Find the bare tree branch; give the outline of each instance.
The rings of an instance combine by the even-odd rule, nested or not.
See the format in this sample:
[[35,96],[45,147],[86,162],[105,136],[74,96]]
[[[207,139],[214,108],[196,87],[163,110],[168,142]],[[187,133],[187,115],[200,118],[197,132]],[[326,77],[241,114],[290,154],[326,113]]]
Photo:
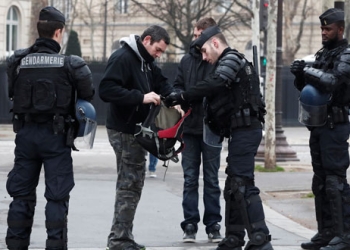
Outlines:
[[[312,8],[308,6],[308,0],[286,0],[284,3],[284,42],[285,40],[283,59],[285,64],[290,64],[295,58],[296,53],[298,52],[301,46],[301,40],[303,33],[305,22]],[[295,17],[299,14],[300,10],[300,6],[301,2],[303,4],[302,8],[302,12],[300,16],[300,20],[297,31],[296,36],[294,31],[296,30],[293,25],[293,21]]]
[[[142,11],[166,24],[168,28],[181,43],[181,44],[176,43],[176,41],[171,41],[172,47],[186,51],[190,50],[188,49],[193,37],[192,33],[193,29],[193,24],[200,19],[207,16],[212,16],[217,19],[216,21],[223,31],[239,23],[242,23],[248,27],[250,27],[250,22],[252,15],[250,8],[236,0],[232,1],[212,0],[203,0],[199,1],[187,0],[156,0],[147,2],[136,0],[130,0],[137,8],[133,11]],[[221,13],[217,13],[213,11],[219,8],[225,11]],[[233,11],[235,3],[240,11]]]

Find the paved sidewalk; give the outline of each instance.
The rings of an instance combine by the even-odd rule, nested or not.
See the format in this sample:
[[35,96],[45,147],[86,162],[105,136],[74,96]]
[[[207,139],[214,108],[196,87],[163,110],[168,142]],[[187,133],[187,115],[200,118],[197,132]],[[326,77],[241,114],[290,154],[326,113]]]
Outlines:
[[[308,153],[308,131],[302,127],[283,128],[288,142],[296,152],[300,161],[277,163],[287,171],[275,173],[256,173],[256,184],[260,188],[264,204],[266,220],[272,235],[272,241],[275,250],[293,250],[300,249],[300,243],[308,239],[314,235],[315,231],[314,211],[312,199],[302,198],[298,195],[310,192],[310,188],[312,175]],[[68,217],[69,249],[74,250],[100,250],[105,249],[106,240],[110,227],[113,211],[115,183],[116,178],[114,153],[108,142],[105,128],[99,126],[93,150],[83,150],[73,153],[76,185],[71,193],[70,208]],[[181,205],[182,199],[183,174],[180,164],[171,162],[167,170],[160,160],[157,167],[157,178],[146,178],[145,185],[134,223],[134,235],[136,241],[147,246],[148,250],[211,250],[216,248],[216,244],[208,243],[203,224],[199,224],[199,230],[197,236],[197,242],[193,244],[182,243],[182,232],[179,225],[183,218]],[[6,191],[5,185],[7,173],[11,169],[13,162],[14,135],[9,125],[0,125],[0,155],[1,159],[0,176],[0,249],[7,249],[4,240],[6,233],[6,219],[8,207],[11,200]],[[46,239],[44,214],[46,201],[43,196],[44,188],[44,181],[42,177],[37,189],[38,199],[31,241],[31,249],[43,249]],[[224,172],[227,151],[222,152],[222,166],[220,170],[220,186],[223,187],[226,176]],[[200,210],[203,215],[202,195],[202,181],[200,181]],[[224,215],[224,201],[221,197],[222,213]],[[224,234],[224,216],[223,217],[221,233]]]

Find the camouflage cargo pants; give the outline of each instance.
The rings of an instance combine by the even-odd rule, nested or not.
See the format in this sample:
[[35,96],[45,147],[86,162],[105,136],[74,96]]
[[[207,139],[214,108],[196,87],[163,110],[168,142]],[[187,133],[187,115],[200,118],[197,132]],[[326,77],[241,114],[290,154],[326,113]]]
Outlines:
[[132,232],[134,216],[135,216],[137,206],[139,202],[144,184],[145,176],[146,151],[137,143],[133,135],[121,133],[113,130],[107,129],[109,140],[116,154],[117,160],[117,167],[118,175],[116,187],[116,191],[114,213],[111,231],[108,237],[108,245],[109,249],[117,250],[121,250],[130,245],[135,245]]

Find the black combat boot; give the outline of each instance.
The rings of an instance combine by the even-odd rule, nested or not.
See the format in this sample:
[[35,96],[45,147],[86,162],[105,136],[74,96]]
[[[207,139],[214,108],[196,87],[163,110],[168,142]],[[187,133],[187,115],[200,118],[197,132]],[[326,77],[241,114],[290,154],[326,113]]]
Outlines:
[[306,242],[301,244],[301,248],[309,250],[318,250],[322,247],[327,246],[333,237],[333,235],[330,230],[326,230],[322,233],[318,233],[314,236],[313,236],[309,242]]
[[219,243],[217,248],[215,249],[218,250],[242,250],[242,246],[244,246],[245,242],[244,240],[239,240],[238,237],[232,235],[228,235],[230,236],[227,236]]
[[350,250],[350,234],[344,234],[341,236],[337,236],[332,239],[328,244],[327,246],[319,248],[321,249],[319,250]]
[[106,248],[106,250],[117,250],[121,249],[126,250],[145,250],[146,248],[145,246],[137,243],[133,241],[127,241],[129,242],[125,242],[117,246],[109,247]]

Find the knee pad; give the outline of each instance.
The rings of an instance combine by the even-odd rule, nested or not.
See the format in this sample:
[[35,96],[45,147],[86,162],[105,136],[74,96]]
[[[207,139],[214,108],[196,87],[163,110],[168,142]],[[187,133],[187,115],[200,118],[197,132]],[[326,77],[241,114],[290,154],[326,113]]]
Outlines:
[[232,193],[234,196],[235,200],[240,202],[241,201],[245,198],[244,197],[246,191],[246,187],[247,183],[246,182],[243,178],[235,176],[232,179],[231,183],[231,187]]
[[271,240],[271,236],[261,232],[257,232],[253,234],[252,235],[250,239],[246,247],[245,246],[245,250],[258,250],[256,249],[263,250],[273,250],[273,248],[270,242]]
[[272,241],[271,240],[271,235],[268,235],[262,232],[257,232],[253,233],[251,238],[250,240],[251,244],[256,245],[261,245],[265,243],[266,242]]
[[227,176],[225,183],[224,193],[224,197],[226,201],[230,198],[235,198],[233,199],[237,202],[243,201],[246,190],[246,186],[249,185],[254,185],[254,181],[245,179],[237,176]]
[[35,210],[36,202],[36,194],[35,190],[26,196],[20,196],[14,197],[7,217],[8,227],[16,230],[20,229],[21,230],[25,229],[25,233],[21,234],[24,239],[27,235],[30,235],[31,230],[33,223],[33,219]]

